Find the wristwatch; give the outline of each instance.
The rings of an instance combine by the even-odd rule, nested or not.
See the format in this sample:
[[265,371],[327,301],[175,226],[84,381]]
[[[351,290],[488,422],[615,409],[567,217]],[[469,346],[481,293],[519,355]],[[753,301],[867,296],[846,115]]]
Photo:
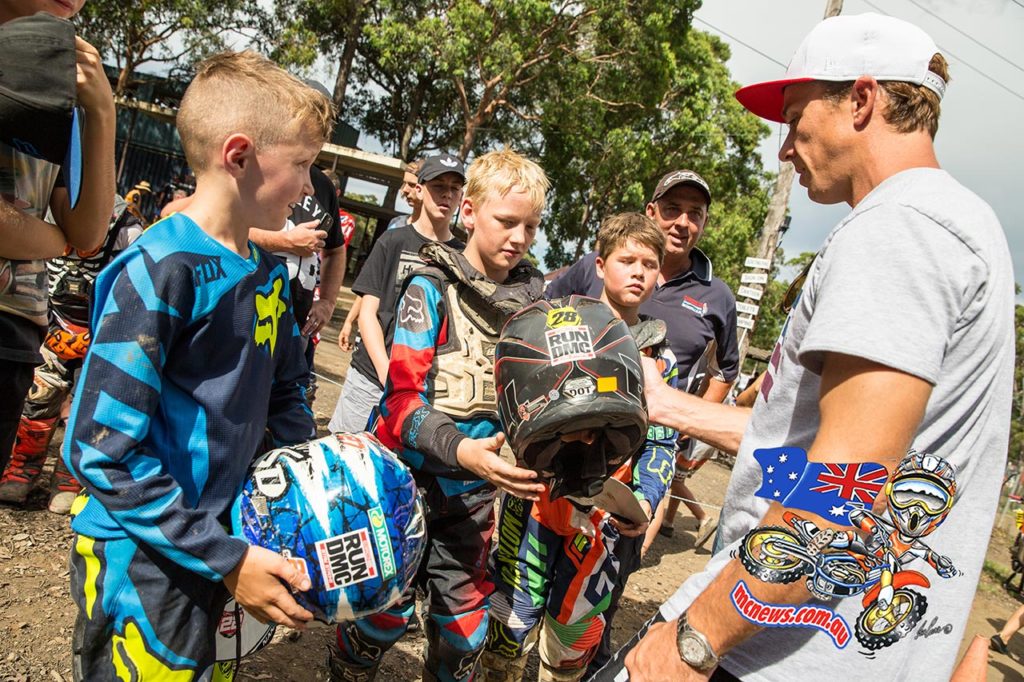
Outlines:
[[681,660],[689,666],[699,672],[705,673],[710,671],[718,665],[719,659],[705,636],[688,624],[685,611],[678,619],[677,634],[677,646]]

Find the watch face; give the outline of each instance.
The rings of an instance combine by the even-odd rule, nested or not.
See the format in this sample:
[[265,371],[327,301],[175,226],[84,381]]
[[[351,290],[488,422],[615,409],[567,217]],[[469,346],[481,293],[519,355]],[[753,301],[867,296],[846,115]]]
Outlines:
[[697,638],[684,634],[679,643],[681,655],[684,661],[691,664],[702,664],[705,658],[705,651],[703,645]]

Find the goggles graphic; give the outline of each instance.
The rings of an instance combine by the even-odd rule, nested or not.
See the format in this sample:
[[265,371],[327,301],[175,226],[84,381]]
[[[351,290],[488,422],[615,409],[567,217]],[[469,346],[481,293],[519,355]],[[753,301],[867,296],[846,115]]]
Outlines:
[[905,509],[915,506],[920,506],[929,514],[937,515],[948,510],[953,505],[953,497],[946,488],[938,484],[931,478],[913,476],[901,478],[892,484],[892,488],[888,503],[899,509]]

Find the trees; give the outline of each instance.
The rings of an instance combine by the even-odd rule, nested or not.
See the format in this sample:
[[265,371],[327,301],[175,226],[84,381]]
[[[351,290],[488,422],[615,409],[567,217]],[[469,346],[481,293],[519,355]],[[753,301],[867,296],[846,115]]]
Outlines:
[[371,3],[366,0],[277,0],[274,6],[272,35],[276,36],[270,54],[271,58],[283,64],[304,67],[312,65],[318,56],[329,56],[337,59],[338,71],[332,92],[334,104],[340,112],[345,99],[365,20]]
[[1024,305],[1017,304],[1015,308],[1015,337],[1016,351],[1011,413],[1011,424],[1008,457],[1009,461],[1016,461],[1020,464],[1024,464]]
[[[554,192],[550,213],[545,227],[552,245],[545,260],[553,268],[576,258],[591,245],[601,218],[621,210],[641,210],[658,178],[669,170],[686,167],[697,171],[710,183],[714,200],[702,247],[715,261],[716,274],[735,287],[751,242],[762,221],[766,205],[766,178],[757,153],[757,144],[768,128],[741,109],[732,95],[735,87],[724,64],[729,55],[727,46],[716,37],[688,28],[688,16],[687,25],[665,37],[638,25],[611,34],[621,53],[614,63],[581,63],[562,77],[562,85],[545,102],[540,128],[543,139],[543,165],[551,171]],[[659,22],[671,25],[671,17],[659,17]],[[630,25],[620,19],[615,25]]]
[[186,66],[235,42],[260,42],[266,23],[266,15],[258,0],[137,0],[128,3],[115,0],[88,0],[75,21],[82,36],[96,47],[105,60],[113,60],[119,70],[119,75],[114,91],[116,95],[124,95],[132,72],[142,65],[156,65],[165,69]]

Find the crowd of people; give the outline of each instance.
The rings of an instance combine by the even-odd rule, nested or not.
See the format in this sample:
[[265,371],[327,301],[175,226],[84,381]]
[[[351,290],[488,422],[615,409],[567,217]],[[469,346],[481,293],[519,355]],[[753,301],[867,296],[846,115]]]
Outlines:
[[[666,169],[639,210],[604,217],[592,251],[549,283],[525,258],[543,221],[549,184],[543,168],[512,149],[489,151],[468,162],[445,152],[408,164],[402,192],[413,211],[381,235],[354,280],[355,301],[338,338],[353,358],[328,430],[372,433],[411,469],[424,504],[426,545],[416,580],[385,611],[338,623],[327,661],[331,680],[373,680],[386,653],[415,621],[418,589],[425,595],[423,680],[522,680],[531,651],[539,652],[539,680],[788,680],[800,676],[942,679],[951,673],[982,564],[1005,461],[1014,352],[1012,268],[1002,228],[988,206],[939,167],[933,146],[949,70],[933,41],[917,26],[867,13],[823,21],[801,43],[783,79],[744,87],[736,96],[751,113],[789,126],[779,157],[792,163],[812,200],[852,207],[818,251],[750,407],[724,404],[739,371],[736,300],[698,244],[713,219],[713,181],[690,169]],[[313,164],[337,116],[328,94],[252,52],[220,53],[200,63],[177,113],[177,127],[194,179],[194,193],[175,198],[148,230],[137,209],[148,182],[117,198],[113,182],[114,104],[99,54],[67,23],[84,2],[0,2],[0,61],[44,65],[49,76],[17,79],[0,67],[0,83],[20,96],[0,99],[0,371],[8,388],[0,404],[0,501],[22,505],[41,473],[55,425],[67,415],[66,437],[52,479],[50,511],[72,514],[70,589],[78,610],[71,652],[75,679],[233,679],[239,660],[214,660],[214,635],[229,595],[256,619],[302,629],[314,616],[293,598],[312,584],[298,562],[232,535],[223,522],[258,452],[313,439],[313,340],[333,318],[353,224],[338,207],[338,185]],[[642,358],[645,430],[630,444],[592,422],[560,424],[540,466],[521,451],[506,460],[494,353],[508,319],[544,300],[550,365],[595,356],[589,341],[556,363],[553,341],[593,306],[629,331]],[[715,536],[713,557],[617,652],[609,628],[627,582],[657,534],[671,534],[680,499],[697,518],[698,544]],[[709,446],[737,454],[721,518],[706,514],[685,484]],[[598,375],[571,386],[532,386],[536,398],[510,407],[520,420],[538,425],[546,403],[628,390]],[[629,519],[587,501],[607,478],[626,484],[642,516]],[[926,612],[941,622],[935,637],[908,637]],[[1004,651],[1011,624],[991,644]],[[599,476],[585,465],[598,453]],[[467,238],[452,233],[456,214]]]

